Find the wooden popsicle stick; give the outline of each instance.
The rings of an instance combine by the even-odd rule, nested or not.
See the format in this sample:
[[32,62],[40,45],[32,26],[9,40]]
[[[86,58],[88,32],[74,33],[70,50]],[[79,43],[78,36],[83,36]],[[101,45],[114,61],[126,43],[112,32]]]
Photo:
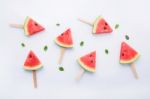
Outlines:
[[136,66],[133,62],[131,65],[131,69],[133,73],[135,78],[138,79],[139,79],[139,78],[138,74],[136,70]]
[[91,26],[93,26],[93,23],[87,21],[80,18],[78,18],[78,20]]
[[33,75],[33,80],[34,88],[37,88],[37,79],[36,74],[36,70],[34,70],[32,71]]
[[24,25],[18,24],[10,24],[11,27],[18,28],[22,28],[20,29],[24,28]]
[[65,48],[62,47],[61,50],[59,60],[58,59],[58,64],[62,64],[60,63],[62,62],[65,51]]
[[77,76],[76,75],[76,80],[80,80],[83,75],[85,71],[83,68],[81,68]]

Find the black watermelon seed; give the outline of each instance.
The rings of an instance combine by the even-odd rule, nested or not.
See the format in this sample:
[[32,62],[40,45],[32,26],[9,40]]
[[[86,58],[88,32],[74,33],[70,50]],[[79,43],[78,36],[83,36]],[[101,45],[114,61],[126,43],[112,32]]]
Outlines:
[[37,25],[39,24],[35,23],[36,26],[39,26]]
[[104,31],[105,30],[108,28],[104,27]]

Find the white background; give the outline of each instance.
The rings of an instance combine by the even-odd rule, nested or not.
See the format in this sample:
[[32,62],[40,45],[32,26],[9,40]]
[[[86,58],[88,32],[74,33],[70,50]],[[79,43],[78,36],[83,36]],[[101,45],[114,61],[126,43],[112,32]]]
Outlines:
[[[149,46],[150,38],[150,0],[0,0],[0,35],[1,33],[0,40],[0,99],[86,99],[143,99],[150,99],[150,56],[150,44]],[[119,64],[119,57],[120,45],[122,41],[125,41],[134,47],[142,56],[135,62],[140,78],[139,80],[135,80],[131,71],[130,66],[123,66]],[[60,48],[53,41],[56,36],[68,28],[72,28],[74,43],[74,48],[66,51],[62,65],[65,69],[64,73],[59,71],[57,62],[60,52]],[[79,82],[75,82],[75,77],[80,69],[80,66],[76,62],[77,58],[93,50],[97,50],[97,69],[95,74],[85,73]],[[81,17],[92,22],[101,14],[113,28],[117,22],[121,26],[111,34],[105,35],[92,35],[91,33],[92,27],[78,21],[77,18]],[[23,64],[30,49],[32,49],[42,61],[44,68],[37,72],[38,80],[38,89],[34,89],[32,83],[32,73],[23,70]],[[43,25],[47,29],[42,33],[40,33],[31,37],[26,37],[21,29],[16,29],[9,27],[9,23],[16,23],[23,24],[24,20],[26,16],[30,16]],[[44,53],[43,48],[44,45],[48,45],[48,51]],[[128,41],[125,40],[125,34],[129,34],[130,40]],[[83,40],[86,44],[81,48],[79,44]],[[105,47],[109,50],[109,54],[107,56],[104,51]],[[22,42],[26,44],[25,48],[20,47]],[[60,27],[56,27],[56,23],[60,23]]]

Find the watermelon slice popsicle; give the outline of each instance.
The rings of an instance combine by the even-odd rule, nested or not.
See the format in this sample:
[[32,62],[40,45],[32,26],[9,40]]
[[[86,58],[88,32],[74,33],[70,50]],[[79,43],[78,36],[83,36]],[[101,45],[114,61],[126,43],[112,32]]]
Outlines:
[[133,73],[135,78],[138,79],[139,77],[137,73],[135,64],[134,63],[139,57],[139,53],[134,49],[126,43],[124,42],[121,43],[120,59],[120,63],[123,64],[130,64],[131,65],[131,69]]
[[93,27],[92,33],[94,34],[98,34],[111,33],[113,31],[109,24],[108,25],[108,21],[107,23],[106,21],[103,17],[99,16],[100,17],[97,17],[95,21],[94,22],[94,23],[89,22],[84,20],[80,18],[78,20],[89,25]]
[[73,42],[72,38],[71,29],[70,28],[68,29],[64,32],[62,33],[57,37],[56,36],[55,43],[61,47],[61,51],[60,56],[58,62],[58,64],[62,64],[60,63],[62,62],[65,51],[66,48],[72,48],[73,46]]
[[46,29],[37,22],[31,18],[27,16],[23,25],[21,24],[10,24],[11,27],[24,29],[24,32],[26,36],[30,36],[38,33]]
[[33,80],[34,88],[37,88],[37,82],[36,71],[42,68],[43,67],[42,64],[38,58],[33,51],[30,51],[25,61],[24,65],[24,69],[30,71],[32,71],[33,75]]
[[80,80],[80,79],[83,75],[85,71],[93,73],[96,71],[96,51],[92,51],[94,52],[91,52],[83,56],[78,59],[77,60],[80,66],[82,67],[79,72],[77,76],[76,75],[76,80]]

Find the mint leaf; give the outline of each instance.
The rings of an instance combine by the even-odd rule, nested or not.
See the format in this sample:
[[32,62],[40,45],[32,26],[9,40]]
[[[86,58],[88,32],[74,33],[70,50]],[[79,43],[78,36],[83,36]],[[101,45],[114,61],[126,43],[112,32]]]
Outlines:
[[128,40],[129,40],[129,36],[127,35],[125,35],[125,39]]
[[20,46],[25,47],[25,44],[23,43],[20,44],[22,45]]
[[118,29],[119,28],[119,24],[116,24],[115,27],[115,29]]
[[48,50],[48,46],[46,44],[43,49],[45,50],[43,51],[47,51]]
[[64,71],[64,68],[63,67],[59,67],[59,71]]
[[108,49],[105,49],[105,53],[108,54],[109,53]]
[[81,41],[80,44],[81,47],[84,46],[84,41]]

